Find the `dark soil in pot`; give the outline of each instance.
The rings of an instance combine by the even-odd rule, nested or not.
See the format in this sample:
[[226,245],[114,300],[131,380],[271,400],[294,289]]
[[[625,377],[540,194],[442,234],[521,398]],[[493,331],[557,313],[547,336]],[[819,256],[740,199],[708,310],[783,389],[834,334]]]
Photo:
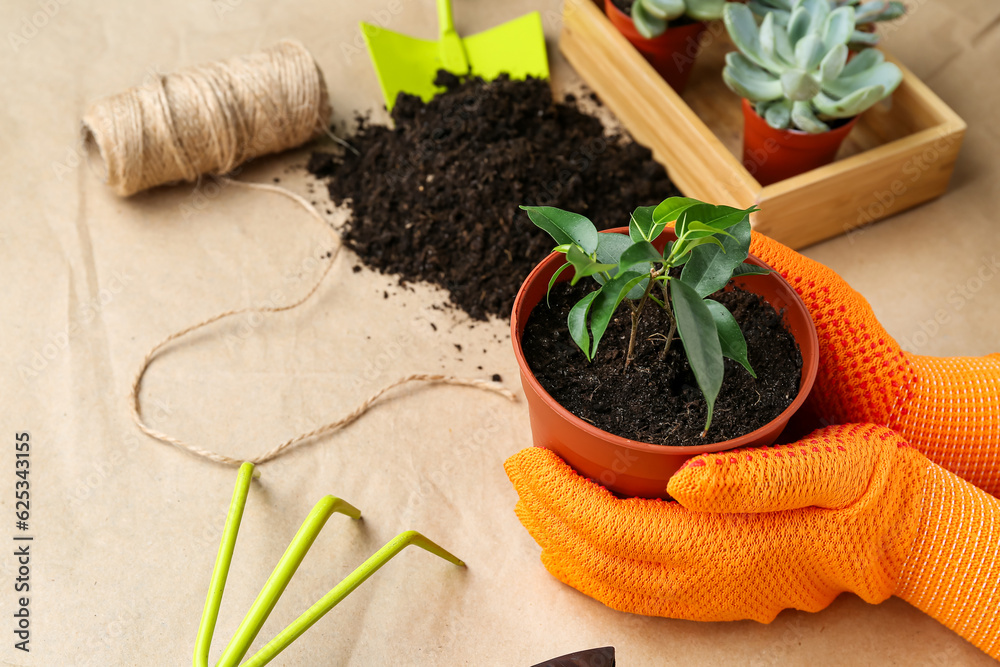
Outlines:
[[354,213],[343,234],[347,243],[368,267],[409,280],[430,282],[449,290],[451,301],[475,319],[508,318],[518,289],[528,272],[551,251],[553,241],[517,208],[520,204],[550,205],[588,215],[600,230],[627,224],[627,213],[640,205],[652,205],[678,192],[649,151],[623,134],[607,134],[600,120],[582,110],[571,95],[565,102],[554,102],[548,80],[512,81],[504,77],[490,82],[474,79],[464,82],[442,71],[437,82],[447,89],[429,103],[402,94],[391,112],[396,128],[362,122],[348,140],[361,155],[317,153],[310,158],[308,170],[326,181],[332,201],[349,205]]
[[620,308],[604,335],[594,362],[589,362],[571,340],[565,320],[571,307],[595,286],[584,281],[575,286],[563,281],[553,287],[548,308],[543,301],[533,309],[524,330],[522,341],[525,357],[535,377],[550,395],[570,412],[607,432],[636,441],[675,446],[702,445],[737,438],[767,424],[791,404],[798,392],[803,360],[793,335],[784,329],[778,312],[758,295],[738,289],[722,290],[711,297],[727,306],[741,326],[748,345],[750,363],[759,377],[755,380],[738,363],[726,358],[723,384],[714,408],[712,424],[707,436],[701,437],[706,418],[706,403],[697,386],[679,338],[675,338],[665,360],[658,359],[664,343],[648,339],[656,333],[666,333],[670,327],[666,313],[650,304],[641,318],[635,358],[627,370],[623,369],[630,331],[629,308]]

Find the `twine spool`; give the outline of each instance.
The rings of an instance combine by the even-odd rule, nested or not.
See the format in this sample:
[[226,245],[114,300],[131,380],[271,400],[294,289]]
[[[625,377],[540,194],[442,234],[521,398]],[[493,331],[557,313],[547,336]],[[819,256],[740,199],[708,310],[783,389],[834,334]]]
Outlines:
[[[179,181],[194,181],[204,174],[225,175],[250,158],[293,148],[323,133],[352,151],[358,151],[326,129],[331,111],[323,75],[310,53],[298,41],[286,40],[258,53],[181,70],[92,104],[83,117],[83,138],[97,146],[105,168],[105,182],[123,197],[154,186]],[[333,240],[335,246],[317,280],[297,300],[283,306],[233,309],[217,314],[168,335],[146,353],[131,386],[130,413],[138,428],[148,436],[222,465],[240,465],[244,459],[221,454],[151,428],[143,419],[140,395],[143,379],[151,364],[168,345],[218,321],[246,313],[275,313],[294,310],[316,295],[343,248],[338,234],[310,203],[294,192],[269,184],[240,182],[223,178],[229,183],[256,190],[274,192],[292,199],[320,223]],[[412,382],[464,386],[495,393],[513,401],[516,396],[497,382],[435,374],[410,374],[386,385],[339,418],[289,438],[248,460],[257,464],[268,462],[313,438],[339,430],[363,416],[387,391]]]
[[183,69],[91,104],[83,118],[83,138],[96,144],[104,165],[104,181],[123,197],[154,186],[179,181],[194,181],[202,174],[226,174],[250,158],[299,146],[325,131],[331,113],[324,76],[309,51],[297,40],[284,40],[257,53]]

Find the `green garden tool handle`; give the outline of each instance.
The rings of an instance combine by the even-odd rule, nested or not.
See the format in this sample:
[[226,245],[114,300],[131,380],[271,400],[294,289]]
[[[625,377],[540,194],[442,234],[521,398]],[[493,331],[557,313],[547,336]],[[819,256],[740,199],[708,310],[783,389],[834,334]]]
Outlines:
[[244,656],[308,551],[332,513],[338,512],[358,520],[362,516],[359,510],[345,501],[327,495],[316,504],[292,540],[223,653],[218,663],[219,667],[236,667]]
[[240,467],[223,534],[197,636],[193,663],[195,667],[208,667],[208,658],[225,586],[230,568],[236,541],[247,499],[252,478],[256,476],[253,463],[245,462]]
[[439,33],[441,38],[454,34],[457,35],[454,25],[452,8],[450,0],[437,0],[437,7],[439,23]]
[[418,532],[410,530],[399,534],[379,550],[288,626],[247,661],[242,663],[242,667],[260,667],[268,663],[386,563],[409,545],[417,546],[434,554],[456,565],[464,566],[464,562]]
[[455,28],[450,0],[437,0],[437,7],[439,22],[439,55],[443,69],[458,74],[468,73],[470,68],[462,41]]

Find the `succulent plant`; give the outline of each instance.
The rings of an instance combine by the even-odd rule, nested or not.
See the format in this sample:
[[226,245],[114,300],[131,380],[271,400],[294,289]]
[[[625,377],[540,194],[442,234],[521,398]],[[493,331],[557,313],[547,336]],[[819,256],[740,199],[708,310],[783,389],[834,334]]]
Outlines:
[[[831,4],[831,9],[847,6],[853,7],[855,11],[855,29],[847,43],[852,45],[863,46],[875,45],[879,40],[879,36],[874,32],[874,23],[897,19],[906,13],[906,6],[897,0],[828,0]],[[768,14],[773,14],[777,23],[782,26],[787,27],[794,4],[794,0],[749,0],[748,6],[758,17],[763,18]]]
[[631,11],[631,17],[638,32],[644,37],[651,40],[666,31],[669,21],[686,15],[698,21],[716,20],[722,17],[723,9],[727,0],[634,0]]
[[728,3],[724,12],[725,25],[739,51],[727,54],[722,77],[731,90],[754,102],[757,113],[776,129],[798,129],[812,134],[830,130],[824,120],[854,117],[892,93],[902,80],[902,73],[896,65],[884,61],[882,53],[874,49],[863,49],[848,62],[848,42],[854,29],[855,13],[852,6],[842,6],[832,10],[828,0],[795,0],[786,29],[769,13],[758,28],[751,10],[744,4]]

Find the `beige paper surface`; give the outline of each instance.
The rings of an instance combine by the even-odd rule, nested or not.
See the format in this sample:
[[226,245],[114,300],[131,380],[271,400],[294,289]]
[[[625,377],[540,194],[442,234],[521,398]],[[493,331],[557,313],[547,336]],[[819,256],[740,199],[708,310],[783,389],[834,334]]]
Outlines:
[[[16,0],[0,7],[0,262],[5,287],[0,295],[0,541],[13,545],[14,433],[29,430],[32,440],[31,653],[13,649],[13,546],[0,548],[0,663],[18,665],[175,665],[188,663],[236,473],[141,436],[129,419],[126,396],[138,364],[148,347],[178,328],[231,307],[296,296],[311,279],[330,239],[306,213],[280,196],[206,184],[163,188],[122,201],[104,186],[77,150],[77,124],[87,102],[179,67],[244,53],[289,36],[303,40],[326,73],[337,121],[380,105],[379,91],[356,27],[358,20],[381,21],[393,29],[433,38],[436,26],[431,2],[202,0],[150,3]],[[217,656],[310,507],[326,493],[344,497],[364,511],[363,524],[333,516],[260,635],[266,641],[397,532],[415,528],[468,561],[464,571],[417,550],[406,550],[305,635],[275,665],[526,665],[583,648],[613,644],[622,666],[659,665],[885,664],[986,665],[991,661],[951,632],[897,599],[875,607],[846,594],[819,615],[785,611],[774,623],[702,624],[619,614],[557,582],[541,566],[538,549],[513,515],[515,496],[501,469],[503,459],[531,442],[525,405],[467,388],[419,386],[396,391],[359,422],[266,466],[250,497],[216,634]],[[478,323],[432,308],[443,296],[426,285],[403,291],[391,277],[351,269],[357,261],[345,251],[318,297],[301,309],[244,327],[232,321],[169,349],[147,375],[143,401],[151,425],[221,453],[249,457],[298,432],[339,416],[377,388],[410,372],[443,372],[484,378],[496,372],[520,393],[505,322]],[[997,129],[1000,5],[984,0],[924,2],[886,39],[889,47],[967,120],[970,129],[948,196],[865,230],[809,249],[808,254],[834,267],[870,300],[886,327],[910,349],[928,354],[978,355],[1000,350],[1000,277],[997,273],[1000,133]],[[554,47],[559,28],[557,0],[456,1],[456,25],[466,34],[542,7],[557,86],[580,84]],[[311,180],[302,175],[307,149],[258,161],[239,178],[280,183],[308,196]],[[311,198],[327,208],[321,186]]]

